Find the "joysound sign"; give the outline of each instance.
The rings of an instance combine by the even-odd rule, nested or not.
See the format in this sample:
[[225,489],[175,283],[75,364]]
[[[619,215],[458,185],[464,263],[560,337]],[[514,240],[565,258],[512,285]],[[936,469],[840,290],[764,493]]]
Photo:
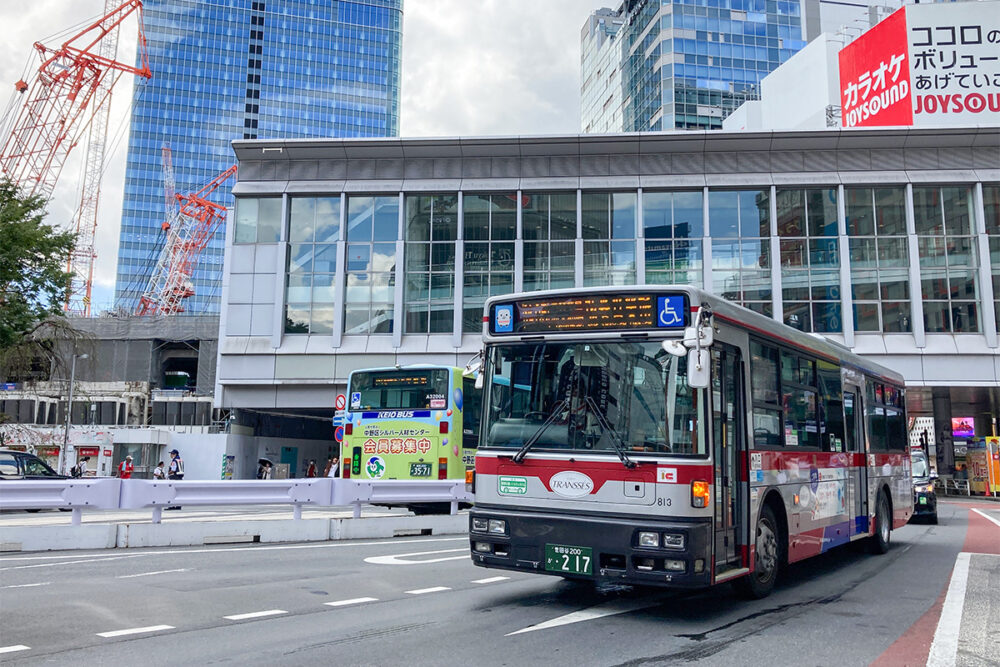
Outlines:
[[905,5],[838,52],[843,127],[882,126],[932,126],[1000,123],[1000,2],[951,2]]

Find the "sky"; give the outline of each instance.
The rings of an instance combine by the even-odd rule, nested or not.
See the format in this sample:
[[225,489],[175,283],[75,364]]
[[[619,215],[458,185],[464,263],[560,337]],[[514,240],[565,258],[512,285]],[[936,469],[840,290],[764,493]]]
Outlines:
[[[400,135],[406,137],[539,134],[579,133],[580,31],[592,10],[621,4],[604,0],[404,0]],[[38,40],[47,45],[60,44],[69,30],[103,14],[104,0],[33,0],[27,3],[1,0],[0,17],[6,29],[0,33],[0,107],[5,113],[14,96],[13,83],[37,68],[39,61],[31,45]],[[112,307],[127,143],[129,105],[132,91],[131,77],[123,77],[114,91],[97,233],[93,313]],[[47,212],[49,224],[71,226],[77,203],[83,145],[71,152]],[[122,31],[119,44],[119,60],[134,61],[136,24],[132,19]]]

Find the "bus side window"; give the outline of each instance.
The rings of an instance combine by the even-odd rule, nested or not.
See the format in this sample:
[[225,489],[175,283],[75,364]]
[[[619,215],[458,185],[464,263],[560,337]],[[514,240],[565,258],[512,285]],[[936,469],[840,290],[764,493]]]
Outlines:
[[475,388],[474,380],[465,377],[463,381],[463,448],[478,448],[479,433],[482,411],[482,391]]

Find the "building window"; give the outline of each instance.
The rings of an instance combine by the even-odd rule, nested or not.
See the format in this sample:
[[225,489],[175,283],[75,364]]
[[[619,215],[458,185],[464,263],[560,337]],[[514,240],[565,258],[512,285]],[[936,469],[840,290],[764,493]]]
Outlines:
[[978,294],[978,250],[971,221],[972,191],[970,186],[942,187],[913,187],[914,220],[920,260],[921,294],[923,301],[925,331],[930,332],[980,332],[977,308]]
[[285,333],[332,334],[334,309],[334,279],[337,269],[336,245],[340,227],[340,197],[324,197],[320,198],[294,197],[290,202],[287,258],[286,262]]
[[633,192],[611,193],[588,193],[582,193],[582,208],[581,215],[584,250],[584,286],[626,285],[635,283],[636,227],[637,194]]
[[709,222],[712,241],[712,263],[713,291],[718,295],[770,317],[773,312],[770,267],[770,190],[715,191],[709,192]]
[[536,193],[525,195],[522,214],[524,266],[523,289],[527,291],[574,287],[575,244],[577,225],[576,193],[566,193]]
[[908,332],[912,330],[911,321],[909,279],[909,260],[907,243],[905,209],[905,187],[873,188],[852,188],[845,188],[846,225],[849,242],[854,329],[860,332]]
[[463,269],[464,279],[463,302],[463,332],[478,333],[482,331],[482,318],[486,299],[490,296],[507,294],[513,292],[513,278],[515,255],[517,194],[495,194],[465,195],[463,199],[463,232],[464,246]]
[[234,233],[234,243],[276,243],[279,239],[279,232],[281,224],[281,215],[282,201],[280,197],[262,198],[251,198],[241,197],[236,200],[236,221]]
[[703,226],[703,194],[701,190],[685,192],[644,192],[642,198],[646,284],[686,284],[700,286],[702,282],[703,253],[702,248]]
[[347,264],[344,324],[344,333],[349,335],[385,334],[393,332],[396,245],[399,222],[399,201],[397,196],[374,197],[370,196],[351,196],[347,203]]
[[414,195],[405,197],[405,264],[406,268],[405,297],[405,333],[448,333],[453,330],[454,306],[455,250],[457,236],[458,198],[456,194]]
[[842,323],[837,222],[837,190],[833,188],[820,189],[780,189],[776,190],[777,226],[779,239],[782,276],[782,292],[785,323],[801,330],[824,333],[842,331]]
[[984,210],[985,214],[984,223],[985,231],[988,237],[993,290],[993,296],[995,300],[995,316],[997,323],[997,329],[1000,330],[1000,184],[983,184],[983,190]]

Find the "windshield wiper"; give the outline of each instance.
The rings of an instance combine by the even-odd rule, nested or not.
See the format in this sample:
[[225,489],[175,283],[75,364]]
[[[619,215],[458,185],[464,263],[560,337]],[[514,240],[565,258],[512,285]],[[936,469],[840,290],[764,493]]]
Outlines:
[[543,433],[559,414],[566,403],[566,399],[561,399],[554,407],[546,419],[541,425],[524,443],[517,453],[512,457],[512,461],[516,463],[521,463],[528,451],[540,438]]
[[606,417],[598,408],[592,397],[586,396],[586,404],[596,417],[601,427],[608,433],[617,454],[625,467],[630,469],[636,467],[636,463],[629,458],[626,452],[626,447],[624,442],[615,430],[611,426]]

